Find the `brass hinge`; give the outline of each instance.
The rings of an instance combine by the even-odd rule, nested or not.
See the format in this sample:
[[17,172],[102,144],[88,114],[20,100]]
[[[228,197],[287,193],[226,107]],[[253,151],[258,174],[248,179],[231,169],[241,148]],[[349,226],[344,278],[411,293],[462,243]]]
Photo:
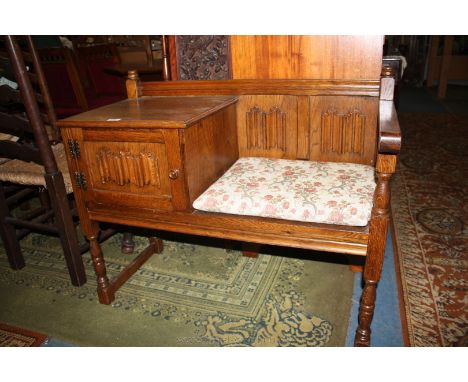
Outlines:
[[88,189],[87,188],[87,183],[86,178],[84,173],[80,172],[74,172],[76,183],[78,187],[78,188],[82,188],[84,190]]
[[79,142],[75,140],[71,139],[68,139],[68,144],[69,150],[73,158],[74,157],[76,159],[80,157],[80,149]]

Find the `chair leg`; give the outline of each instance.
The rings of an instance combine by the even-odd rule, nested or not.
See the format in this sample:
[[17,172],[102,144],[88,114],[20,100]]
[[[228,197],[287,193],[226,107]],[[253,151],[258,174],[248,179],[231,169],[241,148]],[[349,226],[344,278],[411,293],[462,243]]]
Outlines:
[[7,222],[6,219],[7,217],[11,216],[8,208],[3,186],[0,181],[0,235],[2,239],[6,252],[9,263],[12,269],[16,269],[15,270],[23,268],[25,264],[24,258],[21,250],[14,226]]
[[80,247],[72,217],[62,175],[60,172],[55,174],[44,174],[52,207],[54,211],[55,224],[59,230],[59,234],[67,266],[72,284],[76,286],[80,286],[87,282],[85,269],[81,254]]
[[51,209],[51,204],[50,199],[48,195],[47,191],[45,188],[41,188],[38,193],[38,198],[40,202],[41,206],[47,209]]

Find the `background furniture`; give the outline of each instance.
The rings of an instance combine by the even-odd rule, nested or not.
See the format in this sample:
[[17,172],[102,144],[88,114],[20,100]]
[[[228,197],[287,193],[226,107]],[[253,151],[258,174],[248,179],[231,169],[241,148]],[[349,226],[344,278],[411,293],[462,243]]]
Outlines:
[[464,36],[449,36],[431,36],[431,40],[430,44],[428,62],[426,87],[430,87],[437,83],[438,84],[437,93],[438,98],[444,99],[446,95],[448,81],[453,80],[457,80],[464,81],[468,80],[468,39]]
[[[17,140],[0,140],[0,150],[2,157],[9,159],[0,165],[0,232],[12,269],[24,268],[25,263],[18,240],[32,231],[56,235],[60,238],[72,284],[78,286],[86,283],[86,274],[81,255],[89,249],[89,244],[85,242],[80,243],[75,228],[77,214],[72,201],[66,194],[72,194],[71,177],[66,164],[64,144],[58,142],[60,137],[56,129],[56,117],[37,53],[30,37],[20,39],[6,35],[5,40],[15,77],[19,84],[19,91],[4,86],[1,93],[3,106],[14,103],[19,105],[17,110],[6,106],[0,114],[0,131],[15,136]],[[28,200],[33,196],[39,196],[40,206],[31,205],[31,210],[20,211],[20,215],[12,214],[12,209],[24,200]],[[99,240],[107,238],[116,231],[105,229]],[[73,151],[73,145],[66,148]]]
[[[381,273],[388,221],[389,181],[395,167],[400,144],[399,126],[393,102],[394,78],[381,78],[383,38],[379,36],[229,36],[232,80],[140,82],[136,73],[130,73],[127,83],[128,100],[58,122],[65,139],[80,147],[81,156],[68,154],[69,167],[87,182],[73,180],[81,222],[90,243],[97,278],[100,303],[112,303],[118,289],[161,244],[153,238],[149,247],[112,280],[107,277],[104,258],[97,240],[100,222],[107,222],[265,244],[279,245],[365,256],[364,285],[355,340],[356,345],[367,346],[370,342],[370,325],[375,305],[376,289]],[[352,163],[374,167],[376,174],[374,204],[368,225],[363,227],[301,222],[287,220],[197,211],[191,204],[240,157],[285,158],[286,159]],[[176,54],[170,51],[171,60]]]
[[48,85],[55,111],[59,118],[65,118],[72,115],[121,100],[125,98],[125,79],[107,73],[105,68],[120,64],[120,56],[114,44],[102,44],[94,46],[77,48],[73,50],[63,47],[37,49]]
[[159,80],[163,79],[162,66],[162,36],[136,35],[100,35],[98,36],[75,36],[71,37],[75,47],[78,50],[95,47],[105,46],[111,45],[115,47],[116,53],[119,57],[119,61],[108,65],[105,69],[106,72],[113,75],[123,77],[119,80],[123,82],[129,70],[137,70],[143,80]]
[[37,50],[54,107],[56,113],[59,118],[63,118],[88,110],[89,106],[85,91],[75,57],[70,49],[61,47],[55,48],[46,48]]
[[82,72],[82,77],[86,79],[89,85],[93,100],[97,99],[101,99],[102,105],[112,103],[125,98],[126,94],[124,79],[118,77],[107,73],[106,68],[121,64],[121,59],[119,53],[115,44],[102,44],[76,48],[76,54],[78,57],[80,68]]

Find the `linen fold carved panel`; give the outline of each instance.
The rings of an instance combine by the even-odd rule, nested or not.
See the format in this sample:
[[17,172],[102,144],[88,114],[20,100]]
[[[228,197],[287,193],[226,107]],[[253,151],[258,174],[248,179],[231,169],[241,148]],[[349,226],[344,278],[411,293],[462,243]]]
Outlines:
[[150,186],[160,187],[158,160],[152,153],[147,152],[133,153],[120,151],[116,152],[103,148],[96,153],[96,159],[102,184],[112,182],[118,185],[122,186],[130,183],[139,187]]
[[364,136],[366,117],[358,110],[354,110],[344,114],[340,114],[334,109],[330,109],[322,113],[321,120],[321,149],[322,153],[331,152],[341,154],[349,153],[354,154],[363,155],[364,149]]
[[286,150],[286,115],[279,107],[272,107],[268,113],[255,106],[249,110],[246,114],[247,140],[247,149],[278,149],[284,151]]
[[342,97],[314,96],[309,99],[310,115],[310,159],[319,161],[350,162],[372,165],[375,161],[376,149],[375,141],[377,133],[377,120],[378,100],[372,97],[346,96]]

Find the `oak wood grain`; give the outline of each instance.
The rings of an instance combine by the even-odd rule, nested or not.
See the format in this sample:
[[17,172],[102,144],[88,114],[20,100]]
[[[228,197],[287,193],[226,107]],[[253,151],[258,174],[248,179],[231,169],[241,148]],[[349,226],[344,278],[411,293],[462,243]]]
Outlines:
[[394,103],[391,101],[380,101],[379,110],[379,132],[378,151],[381,153],[389,153],[396,154],[399,152],[401,145],[401,134],[397,114]]
[[244,95],[320,95],[352,95],[378,97],[380,88],[380,80],[333,80],[311,79],[292,79],[288,80],[280,79],[239,79],[235,80],[229,80],[180,81],[144,82],[139,83],[141,94],[144,96],[162,96],[166,95],[175,96],[197,96]]
[[121,208],[115,207],[110,211],[97,204],[91,203],[87,205],[89,212],[89,216],[94,220],[115,223],[119,221],[124,224],[183,233],[206,236],[264,244],[276,245],[365,256],[368,239],[367,227],[356,227],[320,224],[295,222],[277,219],[272,219],[233,215],[208,213],[198,211],[188,212],[174,212],[170,214],[165,214],[157,211],[139,210],[136,215],[132,216],[127,211],[123,217]]
[[240,36],[231,36],[232,68],[232,79],[302,79],[306,78],[327,79],[379,79],[383,48],[383,36],[304,36],[258,35],[254,36],[242,35]]
[[184,157],[185,172],[187,175],[187,184],[189,192],[190,204],[199,196],[225,172],[239,157],[236,127],[236,118],[235,105],[231,105],[225,109],[183,131]]
[[143,97],[135,99],[129,99],[105,106],[58,121],[58,127],[105,127],[109,128],[128,127],[130,123],[132,128],[175,128],[175,129],[187,127],[201,120],[207,116],[237,101],[237,97],[229,96],[195,97],[184,96],[186,97]]

